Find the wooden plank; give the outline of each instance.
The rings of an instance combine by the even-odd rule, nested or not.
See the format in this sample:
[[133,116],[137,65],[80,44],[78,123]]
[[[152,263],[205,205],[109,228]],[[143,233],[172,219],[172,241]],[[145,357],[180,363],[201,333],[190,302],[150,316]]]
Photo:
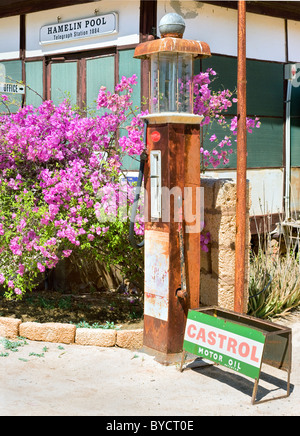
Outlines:
[[51,0],[51,2],[42,1],[38,0],[0,0],[0,18],[31,13],[37,12],[39,11],[53,9],[62,7],[75,5],[89,3],[93,3],[95,0]]
[[[280,18],[293,20],[300,21],[300,1],[247,1],[247,12],[256,13],[261,15],[265,15]],[[206,3],[222,7],[233,9],[237,9],[237,1],[201,1],[202,3]]]
[[156,28],[157,24],[157,0],[140,0],[140,41],[143,42],[148,40],[148,36],[153,34]]

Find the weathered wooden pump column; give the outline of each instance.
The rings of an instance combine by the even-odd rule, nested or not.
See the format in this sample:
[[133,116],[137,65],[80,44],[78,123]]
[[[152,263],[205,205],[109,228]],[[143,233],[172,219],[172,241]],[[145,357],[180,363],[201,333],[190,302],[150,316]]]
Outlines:
[[199,307],[200,295],[200,146],[200,124],[202,117],[193,114],[193,59],[210,56],[210,48],[205,42],[182,39],[185,28],[184,20],[177,14],[171,13],[163,17],[159,27],[162,38],[143,43],[136,47],[134,58],[150,59],[150,114],[145,117],[147,124],[147,144],[148,156],[145,168],[145,184],[148,200],[148,215],[145,227],[145,298],[144,321],[144,351],[155,354],[158,361],[168,364],[182,351],[183,339],[188,309]]

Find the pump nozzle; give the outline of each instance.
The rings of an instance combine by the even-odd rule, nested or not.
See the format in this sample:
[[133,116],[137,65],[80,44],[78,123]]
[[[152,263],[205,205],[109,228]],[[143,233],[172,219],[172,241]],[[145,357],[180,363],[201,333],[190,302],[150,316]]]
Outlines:
[[179,214],[180,216],[180,220],[178,224],[179,242],[180,252],[180,258],[181,280],[181,287],[179,287],[176,291],[176,296],[179,298],[186,298],[188,295],[186,283],[186,276],[185,259],[184,244],[183,225],[182,200],[181,196],[179,196],[178,199],[178,207],[180,212]]

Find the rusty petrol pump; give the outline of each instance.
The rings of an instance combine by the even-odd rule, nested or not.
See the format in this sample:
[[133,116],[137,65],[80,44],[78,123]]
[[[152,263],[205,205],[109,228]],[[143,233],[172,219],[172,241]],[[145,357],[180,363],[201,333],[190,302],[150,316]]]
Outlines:
[[173,361],[182,350],[184,333],[188,310],[199,307],[200,293],[200,214],[199,206],[200,198],[200,123],[203,117],[193,114],[193,59],[211,56],[209,46],[203,42],[182,39],[186,24],[180,15],[172,13],[164,16],[159,24],[161,39],[151,40],[136,46],[134,58],[150,59],[150,114],[144,117],[147,127],[145,138],[147,145],[147,159],[145,165],[145,175],[146,205],[147,215],[145,219],[145,296],[144,319],[144,351],[155,354],[158,361],[167,364]]

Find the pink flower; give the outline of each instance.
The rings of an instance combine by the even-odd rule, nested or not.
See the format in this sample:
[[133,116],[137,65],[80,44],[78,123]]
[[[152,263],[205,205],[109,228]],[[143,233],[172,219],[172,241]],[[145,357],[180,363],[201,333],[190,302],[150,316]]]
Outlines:
[[65,258],[66,258],[70,256],[72,252],[72,250],[63,250],[63,254]]
[[26,267],[22,264],[19,264],[19,270],[18,268],[17,273],[21,275],[22,276],[23,276],[25,268]]
[[38,268],[40,272],[45,272],[45,266],[43,265],[39,262],[37,264],[37,268]]
[[200,239],[201,247],[202,251],[207,252],[209,251],[208,246],[207,246],[211,240],[211,236],[209,232],[207,232],[206,235],[201,234]]
[[[237,102],[237,99],[233,97],[233,93],[227,89],[212,92],[209,88],[211,81],[211,76],[215,76],[217,73],[210,68],[194,77],[194,93],[195,97],[194,102],[194,113],[203,116],[203,121],[199,124],[203,127],[211,125],[213,121],[216,121],[222,128],[231,130],[231,135],[237,135],[237,118],[236,116],[231,119],[226,117],[223,113],[228,111],[232,104]],[[208,168],[210,164],[216,169],[221,163],[226,164],[229,162],[228,158],[214,150],[204,150],[202,146],[200,151],[203,156],[203,167]],[[260,126],[259,118],[252,119],[248,117],[246,125],[248,133],[252,133],[254,128],[259,128]],[[232,145],[230,137],[225,137],[218,145],[221,149],[226,145],[231,147]],[[210,142],[213,142],[217,140],[216,134],[214,134],[209,137]],[[230,149],[228,154],[232,154],[232,149]]]

